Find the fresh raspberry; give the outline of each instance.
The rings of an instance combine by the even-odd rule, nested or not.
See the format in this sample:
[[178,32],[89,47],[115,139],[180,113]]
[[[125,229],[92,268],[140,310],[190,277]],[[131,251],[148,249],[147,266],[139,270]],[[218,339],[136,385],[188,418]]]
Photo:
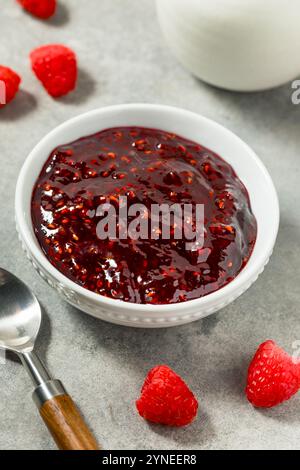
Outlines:
[[160,365],[153,368],[148,374],[141,391],[141,396],[136,402],[136,406],[139,413],[143,418],[152,422],[173,426],[183,426],[192,422],[197,415],[198,403],[195,397],[183,380],[173,371],[167,365]]
[[246,391],[247,398],[255,407],[273,407],[291,398],[300,389],[300,364],[295,363],[292,358],[284,350],[277,346],[274,341],[269,340],[260,345],[249,367]]
[[0,65],[0,107],[10,102],[15,96],[18,91],[21,80],[20,76],[10,68]]
[[26,10],[33,15],[39,18],[43,19],[47,19],[54,15],[54,14],[56,10],[56,0],[17,0],[20,5]]
[[75,88],[77,79],[77,62],[75,53],[70,49],[62,45],[46,45],[33,50],[30,55],[32,68],[37,77],[42,83],[49,94],[54,97],[59,97],[67,94]]

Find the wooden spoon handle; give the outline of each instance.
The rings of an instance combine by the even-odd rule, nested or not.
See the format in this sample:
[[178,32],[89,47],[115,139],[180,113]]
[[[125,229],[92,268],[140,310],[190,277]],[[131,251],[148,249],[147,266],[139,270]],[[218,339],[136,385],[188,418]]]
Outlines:
[[100,448],[91,432],[84,421],[78,409],[69,395],[65,394],[56,396],[46,401],[40,408],[40,414],[48,428],[60,450],[99,450]]

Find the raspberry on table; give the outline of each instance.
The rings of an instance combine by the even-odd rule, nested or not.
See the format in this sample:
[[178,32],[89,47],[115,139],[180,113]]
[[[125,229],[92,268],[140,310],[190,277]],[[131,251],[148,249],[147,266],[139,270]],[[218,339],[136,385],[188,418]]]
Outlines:
[[69,48],[63,45],[57,44],[52,44],[39,47],[31,52],[30,56],[32,68],[36,76],[41,82],[48,93],[53,97],[59,97],[67,94],[75,89],[77,78],[77,61],[75,53]]
[[47,19],[54,15],[56,10],[56,0],[17,0],[20,5],[27,11],[33,15],[39,18],[43,19]]
[[289,399],[298,392],[300,385],[300,364],[295,362],[296,361],[273,341],[269,340],[260,345],[249,367],[246,390],[246,395],[251,404],[257,407],[265,407],[267,408],[275,406]]
[[191,423],[196,418],[198,407],[198,403],[196,398],[186,384],[175,372],[165,365],[160,365],[153,368],[148,374],[141,391],[141,396],[136,402],[136,406],[139,413],[143,418],[154,423],[158,423],[171,426],[184,426]]
[[5,66],[0,65],[0,107],[4,106],[13,100],[19,89],[19,86],[21,82],[21,78],[16,72],[9,68]]

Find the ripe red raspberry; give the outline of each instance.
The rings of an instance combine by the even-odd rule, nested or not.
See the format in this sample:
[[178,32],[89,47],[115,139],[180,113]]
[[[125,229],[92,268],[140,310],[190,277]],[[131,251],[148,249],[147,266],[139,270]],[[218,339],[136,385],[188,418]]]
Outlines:
[[42,19],[47,19],[54,15],[54,14],[56,10],[56,0],[17,0],[20,5],[26,10],[33,15]]
[[152,422],[173,426],[183,426],[192,422],[197,415],[198,403],[195,397],[183,380],[173,371],[167,365],[160,365],[153,368],[148,374],[141,391],[141,396],[136,402],[136,406],[139,413],[143,418]]
[[21,80],[20,76],[10,68],[0,65],[0,107],[10,102],[15,96],[18,91]]
[[70,49],[62,45],[54,45],[56,44],[39,47],[31,52],[30,57],[33,71],[41,82],[49,94],[54,97],[59,97],[67,94],[75,88],[77,79],[77,62],[75,53]]
[[269,340],[260,345],[249,367],[246,391],[247,398],[255,407],[273,407],[291,398],[300,389],[300,364],[297,364],[284,350],[277,346],[274,341]]

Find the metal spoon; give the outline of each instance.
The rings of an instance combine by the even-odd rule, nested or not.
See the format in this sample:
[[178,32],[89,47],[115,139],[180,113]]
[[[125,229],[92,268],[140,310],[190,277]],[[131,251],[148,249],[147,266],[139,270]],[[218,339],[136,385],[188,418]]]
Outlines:
[[33,350],[35,341],[38,334],[41,322],[41,309],[38,301],[34,295],[24,283],[12,274],[0,268],[0,349],[12,351],[19,356],[35,387],[33,394],[33,399],[39,409],[40,414],[59,448],[63,450],[95,450],[99,449],[97,442],[88,428],[73,401],[66,391],[62,383],[58,380],[53,380]]

